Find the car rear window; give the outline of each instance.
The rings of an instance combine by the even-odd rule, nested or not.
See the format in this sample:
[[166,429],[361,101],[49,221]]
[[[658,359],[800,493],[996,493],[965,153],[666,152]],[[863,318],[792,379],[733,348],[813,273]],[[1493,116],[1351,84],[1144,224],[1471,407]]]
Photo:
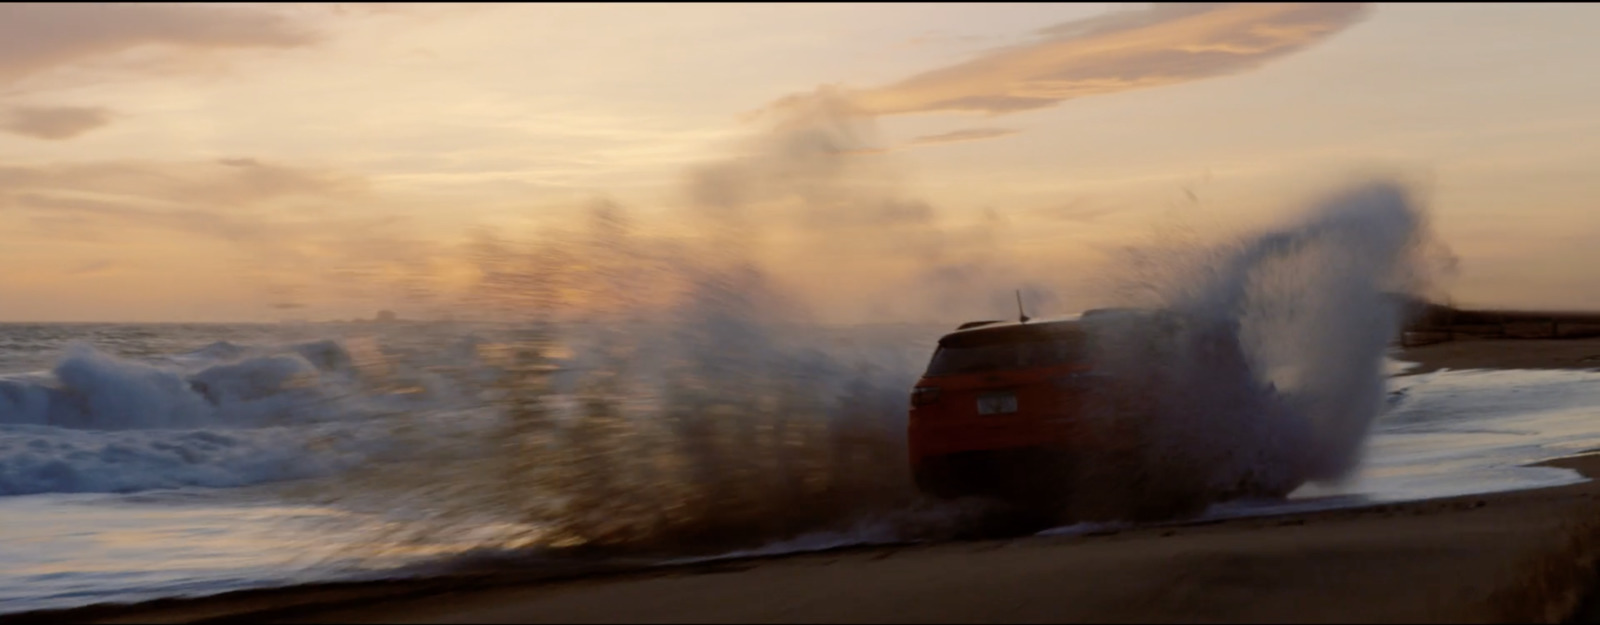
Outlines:
[[930,361],[926,376],[940,376],[990,372],[1062,365],[1083,362],[1086,358],[1085,338],[1081,332],[1008,332],[994,332],[990,337],[979,333],[961,336],[958,340],[943,340]]

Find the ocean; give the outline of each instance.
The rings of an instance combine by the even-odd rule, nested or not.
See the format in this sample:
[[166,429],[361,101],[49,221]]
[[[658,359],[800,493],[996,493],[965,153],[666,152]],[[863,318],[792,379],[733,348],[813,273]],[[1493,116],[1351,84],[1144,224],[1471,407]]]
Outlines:
[[[259,586],[414,573],[418,565],[485,548],[506,550],[539,542],[545,527],[511,528],[523,516],[495,514],[553,494],[504,486],[520,478],[482,467],[505,422],[505,396],[493,394],[497,329],[478,326],[400,323],[296,325],[0,324],[0,613],[212,593]],[[1386,408],[1365,445],[1360,471],[1343,483],[1309,486],[1280,502],[1235,502],[1214,507],[1212,516],[1259,514],[1572,483],[1583,478],[1568,470],[1523,465],[1600,446],[1600,374],[1581,371],[1443,371],[1388,379]],[[903,415],[904,371],[915,372],[929,351],[930,328],[874,328],[833,336],[831,350],[892,351],[876,371],[811,364],[779,374],[845,383],[807,387],[843,397],[898,397],[871,409],[892,427]],[[901,538],[892,522],[776,534],[762,554]],[[555,458],[550,446],[580,444],[567,438],[514,457]],[[575,356],[564,365],[577,371],[596,368]],[[571,395],[575,387],[557,382],[551,396]],[[863,395],[862,378],[883,392]],[[1406,364],[1390,361],[1390,374],[1403,371]],[[777,506],[761,514],[790,514]]]
[[[0,612],[223,591],[239,588],[370,575],[475,549],[502,548],[526,537],[518,505],[561,497],[513,485],[483,459],[539,462],[541,450],[507,452],[501,443],[507,424],[505,389],[496,382],[509,370],[514,329],[489,325],[399,322],[324,324],[0,324]],[[542,399],[552,411],[570,410],[595,349],[565,356]],[[840,352],[866,348],[847,332],[823,338]],[[872,326],[866,334],[902,340],[924,332]],[[812,368],[795,375],[813,377],[824,371]],[[502,500],[510,487],[514,503]]]

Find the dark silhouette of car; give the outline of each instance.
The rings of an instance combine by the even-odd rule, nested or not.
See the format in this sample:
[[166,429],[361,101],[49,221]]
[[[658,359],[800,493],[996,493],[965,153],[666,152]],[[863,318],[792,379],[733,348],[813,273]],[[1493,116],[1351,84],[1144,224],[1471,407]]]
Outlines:
[[1069,468],[1071,449],[1088,444],[1090,434],[1077,417],[1093,392],[1090,338],[1079,314],[1071,317],[1033,321],[980,321],[966,323],[941,338],[925,372],[912,390],[908,430],[908,446],[912,473],[921,492],[941,498],[984,496],[1012,500],[1034,500],[1043,494],[1038,492]]
[[[919,491],[938,498],[984,497],[1032,506],[1065,507],[1073,481],[1094,463],[1137,462],[1137,451],[1147,438],[1153,396],[1174,386],[1164,359],[1180,353],[1188,365],[1204,373],[1197,382],[1209,397],[1235,389],[1246,395],[1271,386],[1254,381],[1238,340],[1237,328],[1228,321],[1190,318],[1167,310],[1116,308],[1051,319],[968,322],[940,339],[925,372],[912,389],[907,434],[910,467]],[[1280,486],[1268,492],[1248,483],[1239,485],[1236,492],[1163,494],[1141,505],[1190,509],[1213,497],[1286,495]],[[1141,476],[1121,475],[1132,490]]]

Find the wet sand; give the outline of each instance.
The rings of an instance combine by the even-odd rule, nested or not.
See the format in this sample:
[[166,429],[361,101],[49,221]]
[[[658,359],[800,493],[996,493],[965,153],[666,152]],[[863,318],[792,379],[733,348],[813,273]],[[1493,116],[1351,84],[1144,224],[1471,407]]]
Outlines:
[[[543,579],[508,573],[427,580],[314,586],[234,593],[217,597],[0,617],[0,622],[197,622],[638,622],[1492,622],[1554,620],[1571,612],[1588,583],[1593,542],[1573,547],[1570,536],[1600,537],[1600,481],[1568,486],[1270,517],[1171,525],[1080,536],[1045,537],[868,548],[627,572],[577,570],[542,573]],[[1588,368],[1587,355],[1600,353],[1600,340],[1499,340],[1440,344],[1411,349],[1402,358],[1423,363],[1417,371],[1475,368]],[[1600,477],[1600,455],[1586,455],[1548,463]]]
[[1425,373],[1443,369],[1600,369],[1600,338],[1550,340],[1534,339],[1466,339],[1404,349],[1400,359],[1420,364],[1408,374]]

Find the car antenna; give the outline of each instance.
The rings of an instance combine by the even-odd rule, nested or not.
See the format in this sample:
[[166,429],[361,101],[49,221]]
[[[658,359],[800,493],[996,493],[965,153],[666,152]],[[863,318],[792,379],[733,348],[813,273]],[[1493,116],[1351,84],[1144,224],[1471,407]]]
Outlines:
[[1031,319],[1025,314],[1020,294],[1020,289],[1015,291],[1019,315],[1019,319],[1020,323],[1025,323]]

